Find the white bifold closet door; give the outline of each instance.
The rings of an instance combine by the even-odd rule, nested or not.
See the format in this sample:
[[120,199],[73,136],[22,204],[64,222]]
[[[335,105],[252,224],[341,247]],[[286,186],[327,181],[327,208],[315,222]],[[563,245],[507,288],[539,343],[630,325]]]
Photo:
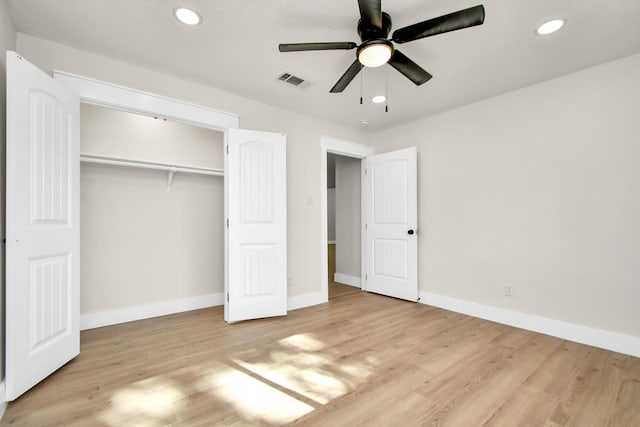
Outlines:
[[79,100],[73,93],[14,52],[7,52],[7,163],[6,232],[6,400],[13,400],[67,362],[79,354],[79,142]]
[[226,294],[225,309],[225,321],[232,322],[257,318],[286,315],[287,311],[287,240],[286,227],[287,223],[286,208],[286,139],[284,134],[236,129],[229,129],[227,136],[227,154],[225,158],[225,203],[227,214],[225,281]]

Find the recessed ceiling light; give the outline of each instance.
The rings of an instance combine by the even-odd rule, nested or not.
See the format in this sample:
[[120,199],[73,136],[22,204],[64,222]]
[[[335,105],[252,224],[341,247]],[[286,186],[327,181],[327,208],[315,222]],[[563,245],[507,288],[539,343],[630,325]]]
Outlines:
[[373,103],[383,103],[386,99],[387,98],[383,95],[377,95],[373,97],[372,100]]
[[190,9],[186,8],[177,8],[174,12],[177,19],[183,23],[189,25],[196,25],[200,23],[201,19],[199,15],[194,11]]
[[540,35],[545,35],[550,34],[558,30],[564,26],[566,20],[560,19],[555,19],[544,23],[537,28],[536,33]]

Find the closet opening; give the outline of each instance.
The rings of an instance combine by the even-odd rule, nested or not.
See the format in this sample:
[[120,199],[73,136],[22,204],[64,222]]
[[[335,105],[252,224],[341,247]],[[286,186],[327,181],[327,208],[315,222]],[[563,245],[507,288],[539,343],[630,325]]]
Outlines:
[[81,135],[80,211],[81,261],[81,330],[193,309],[223,304],[224,286],[224,132],[177,121],[123,111],[82,102],[80,127]]

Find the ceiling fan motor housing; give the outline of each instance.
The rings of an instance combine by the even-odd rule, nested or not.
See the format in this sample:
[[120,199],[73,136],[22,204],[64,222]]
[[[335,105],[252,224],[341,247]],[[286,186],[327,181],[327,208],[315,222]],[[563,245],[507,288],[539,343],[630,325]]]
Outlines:
[[385,12],[382,12],[382,24],[380,28],[368,22],[364,22],[361,18],[358,23],[357,30],[358,34],[360,38],[363,42],[373,39],[386,39],[388,36],[392,26],[391,16]]

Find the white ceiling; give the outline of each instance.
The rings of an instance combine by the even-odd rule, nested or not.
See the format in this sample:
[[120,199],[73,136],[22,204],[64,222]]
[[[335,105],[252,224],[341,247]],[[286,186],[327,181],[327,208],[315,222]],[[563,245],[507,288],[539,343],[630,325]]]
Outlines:
[[[484,25],[415,41],[398,47],[435,77],[418,88],[388,65],[375,69],[365,69],[362,84],[366,104],[359,105],[361,82],[359,75],[342,94],[330,94],[329,90],[355,58],[355,50],[278,53],[278,43],[330,41],[360,41],[355,30],[359,15],[357,0],[6,0],[18,31],[168,73],[281,107],[359,127],[361,119],[367,119],[371,130],[386,128],[628,55],[640,52],[640,0],[383,0],[383,10],[391,15],[394,29],[464,8],[484,4],[487,16]],[[203,18],[203,23],[192,28],[179,23],[171,14],[176,6],[193,7]],[[566,18],[567,25],[557,33],[544,37],[535,34],[536,26],[555,17]],[[285,70],[310,82],[305,88],[296,88],[278,81],[276,77]],[[384,106],[370,103],[372,95],[385,92],[386,78],[388,82],[389,112],[384,113]]]

